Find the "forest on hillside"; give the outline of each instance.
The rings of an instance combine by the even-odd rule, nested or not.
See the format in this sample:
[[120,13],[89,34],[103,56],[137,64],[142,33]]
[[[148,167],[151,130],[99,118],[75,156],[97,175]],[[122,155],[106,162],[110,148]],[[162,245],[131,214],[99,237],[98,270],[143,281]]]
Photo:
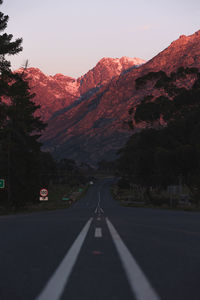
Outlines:
[[[177,71],[172,73],[168,76],[163,72],[152,72],[136,80],[136,88],[140,89],[144,88],[148,81],[155,81],[154,89],[158,89],[161,93],[160,97],[155,98],[151,95],[145,96],[143,100],[137,106],[130,108],[129,113],[130,117],[129,124],[130,128],[134,131],[134,126],[142,122],[145,124],[145,128],[134,134],[132,136],[124,147],[119,152],[119,158],[117,162],[117,170],[121,177],[119,184],[122,188],[132,186],[143,190],[143,199],[149,203],[161,204],[165,203],[169,203],[169,199],[162,196],[158,197],[159,193],[170,186],[181,185],[187,187],[191,200],[195,205],[199,205],[200,201],[200,72],[195,68],[185,68],[181,67]],[[190,80],[192,83],[190,88],[178,85],[177,82]]]

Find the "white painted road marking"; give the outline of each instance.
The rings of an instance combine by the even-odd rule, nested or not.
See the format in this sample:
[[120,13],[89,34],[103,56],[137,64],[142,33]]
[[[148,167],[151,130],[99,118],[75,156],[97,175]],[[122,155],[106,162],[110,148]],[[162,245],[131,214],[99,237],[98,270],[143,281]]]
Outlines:
[[78,256],[91,224],[92,220],[92,218],[90,218],[72,245],[64,258],[58,267],[55,272],[49,280],[41,293],[36,299],[37,300],[57,300],[61,297],[68,280]]
[[102,229],[100,228],[95,228],[95,238],[101,238],[102,236]]
[[101,199],[100,196],[100,190],[99,192],[99,196],[98,207],[100,204]]
[[137,300],[160,300],[159,296],[157,294],[151,285],[143,272],[135,260],[126,246],[123,242],[116,230],[107,217],[106,221],[111,235],[121,260],[130,285],[133,292]]
[[105,212],[103,210],[100,206],[101,199],[100,196],[100,191],[99,193],[99,198],[97,206],[95,210],[95,215],[97,212],[100,216],[100,214]]

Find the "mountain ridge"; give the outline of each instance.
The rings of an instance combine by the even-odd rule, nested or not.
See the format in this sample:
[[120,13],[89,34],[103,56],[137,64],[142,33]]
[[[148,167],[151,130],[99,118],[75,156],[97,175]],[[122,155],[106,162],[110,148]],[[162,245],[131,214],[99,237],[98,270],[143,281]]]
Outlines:
[[85,97],[83,101],[78,98],[72,103],[72,108],[68,105],[56,115],[53,120],[49,120],[49,126],[44,132],[41,140],[44,142],[44,149],[52,152],[55,157],[66,157],[85,162],[95,165],[99,160],[106,159],[108,160],[116,158],[116,151],[123,146],[132,133],[124,121],[129,120],[128,110],[141,101],[145,95],[157,92],[153,90],[152,84],[147,85],[144,90],[136,90],[135,85],[135,80],[140,77],[150,72],[157,72],[161,70],[168,74],[176,70],[181,66],[186,67],[195,67],[200,69],[200,30],[189,36],[181,36],[153,58],[144,64],[141,65],[137,68],[128,68],[126,73],[121,72],[116,76],[110,76],[108,82],[102,84],[101,76],[93,76],[91,69],[88,73],[88,78],[83,80],[84,84],[89,80],[89,88],[91,82],[95,80],[96,90],[88,89],[82,88],[82,93],[85,92]]
[[[90,70],[85,74],[77,79],[58,73],[54,75],[45,75],[40,69],[36,68],[27,68],[25,72],[26,78],[29,82],[30,87],[32,91],[36,96],[34,100],[37,104],[41,105],[41,109],[37,114],[41,116],[44,121],[48,121],[55,112],[63,109],[71,105],[82,96],[88,93],[92,95],[92,90],[100,87],[108,82],[114,77],[119,75],[121,71],[124,71],[131,67],[137,67],[137,65],[145,62],[144,60],[137,58],[131,58],[123,57],[119,59],[111,58],[103,58],[97,63],[95,67]],[[25,70],[22,69],[18,70],[19,73]]]

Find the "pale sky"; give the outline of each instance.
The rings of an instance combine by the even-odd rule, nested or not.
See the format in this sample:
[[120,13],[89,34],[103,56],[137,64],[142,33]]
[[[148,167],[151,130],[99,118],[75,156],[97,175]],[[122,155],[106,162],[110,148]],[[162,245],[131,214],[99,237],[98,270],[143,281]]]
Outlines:
[[104,57],[113,57],[113,58],[125,56],[132,57],[138,57],[146,60],[150,59],[168,46],[174,40],[178,38],[181,34],[189,35],[200,29],[200,0],[115,0],[12,0],[5,0],[0,10],[4,13],[9,15],[9,19],[8,26],[5,32],[13,34],[14,38],[23,37],[23,52],[10,59],[12,65],[12,69],[16,69],[22,66],[28,58],[30,67],[36,67],[41,69],[45,74],[52,75],[59,73],[77,78],[86,73],[89,69],[93,68],[100,59]]

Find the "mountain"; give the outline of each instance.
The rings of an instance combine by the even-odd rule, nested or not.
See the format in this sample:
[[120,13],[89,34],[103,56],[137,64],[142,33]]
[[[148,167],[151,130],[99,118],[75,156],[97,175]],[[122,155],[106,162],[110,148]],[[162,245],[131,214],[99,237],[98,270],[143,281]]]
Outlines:
[[[99,161],[103,159],[109,160],[116,158],[116,151],[124,145],[129,137],[133,133],[124,122],[129,119],[128,110],[142,100],[145,95],[154,92],[151,84],[146,86],[144,90],[136,90],[135,85],[135,80],[140,77],[150,72],[156,72],[162,70],[168,73],[172,72],[182,66],[187,67],[196,67],[200,69],[200,31],[188,36],[181,36],[168,47],[152,59],[146,63],[141,65],[137,62],[140,66],[136,68],[133,66],[123,70],[119,67],[120,60],[114,62],[113,59],[101,60],[94,69],[90,71],[85,75],[77,80],[80,84],[79,91],[81,97],[75,101],[68,104],[59,111],[57,110],[48,121],[49,125],[42,137],[44,144],[44,149],[49,150],[57,157],[68,157],[95,165]],[[113,70],[117,71],[113,76]],[[101,66],[105,67],[101,71]]]
[[[31,91],[36,94],[34,101],[37,104],[41,105],[41,109],[38,113],[44,121],[48,120],[56,110],[59,110],[69,105],[75,101],[80,95],[79,88],[79,84],[76,79],[60,74],[57,74],[53,76],[48,76],[43,73],[40,69],[36,68],[29,68],[25,71],[26,73],[26,79],[28,80]],[[19,72],[24,71],[21,69],[16,71]]]
[[[120,59],[116,58],[105,58],[101,59],[93,69],[88,72],[83,76],[77,79],[66,76],[61,74],[57,74],[53,76],[48,76],[43,73],[40,69],[36,68],[29,68],[25,71],[26,73],[26,78],[28,79],[32,92],[36,94],[34,101],[42,106],[38,113],[44,121],[47,121],[53,114],[55,112],[63,109],[74,103],[74,101],[89,92],[90,96],[93,90],[97,91],[100,86],[107,83],[114,77],[120,74],[130,68],[135,67],[144,63],[145,61],[141,59],[137,58],[131,58],[123,57]],[[17,71],[22,72],[23,68]]]
[[137,67],[147,62],[139,58],[133,58],[123,57],[121,58],[102,58],[93,69],[88,72],[77,80],[80,82],[80,93],[83,94],[87,92],[89,90],[95,87],[104,85],[109,82],[112,78],[119,75],[133,67]]

